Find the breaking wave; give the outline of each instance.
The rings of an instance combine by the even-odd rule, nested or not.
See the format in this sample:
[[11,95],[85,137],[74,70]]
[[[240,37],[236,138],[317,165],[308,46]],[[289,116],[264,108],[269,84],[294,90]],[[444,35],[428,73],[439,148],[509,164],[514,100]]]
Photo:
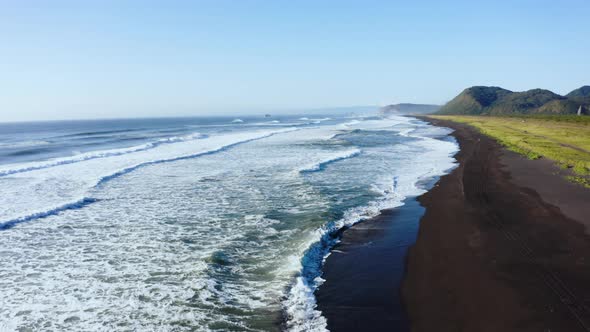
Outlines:
[[[238,145],[269,137],[281,133],[298,130],[295,128],[289,128],[280,130],[268,132],[259,132],[251,133],[241,139],[234,141],[227,141],[221,140],[217,146],[213,145],[206,149],[193,153],[189,153],[166,158],[150,160],[142,162],[111,172],[110,174],[99,177],[88,190],[95,188],[113,179],[143,167],[156,164],[165,163],[188,159],[216,153],[223,151]],[[6,230],[11,228],[20,223],[55,215],[62,211],[81,208],[96,201],[95,198],[85,197],[77,200],[68,202],[38,211],[30,212],[25,215],[0,222],[0,230]],[[46,167],[30,168],[26,170],[31,171],[41,169],[99,158],[95,157],[87,159],[73,161],[66,163],[58,164]],[[108,156],[110,157],[123,155],[128,153],[122,153]],[[102,154],[100,158],[108,157]]]
[[308,165],[304,167],[299,170],[300,173],[307,173],[319,171],[323,170],[327,165],[338,161],[346,159],[355,157],[361,154],[361,149],[351,149],[353,150],[344,151],[333,155],[322,161]]
[[86,197],[77,201],[69,203],[43,211],[34,213],[7,221],[0,222],[0,230],[6,230],[11,228],[15,226],[20,223],[26,222],[31,220],[43,218],[58,214],[63,211],[81,208],[97,201],[97,199]]
[[110,150],[86,153],[71,157],[54,159],[49,161],[30,164],[14,168],[0,169],[0,177],[20,173],[32,171],[80,162],[95,159],[117,156],[149,150],[164,144],[174,143],[192,140],[205,138],[208,136],[197,133],[194,133],[189,135],[183,136],[166,138],[134,147]]

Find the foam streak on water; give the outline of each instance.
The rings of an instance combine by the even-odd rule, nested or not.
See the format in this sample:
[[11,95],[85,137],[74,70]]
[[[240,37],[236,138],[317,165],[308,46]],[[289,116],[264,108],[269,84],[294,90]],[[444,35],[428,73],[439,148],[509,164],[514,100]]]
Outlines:
[[[446,136],[450,133],[409,118],[322,118],[317,120],[299,117],[294,118],[212,122],[191,125],[190,130],[207,134],[190,136],[174,134],[154,141],[162,143],[88,152],[81,155],[2,166],[0,184],[0,331],[44,330],[273,331],[324,331],[327,322],[316,307],[314,292],[322,283],[321,266],[336,242],[339,230],[377,215],[384,209],[399,207],[406,198],[423,193],[427,189],[418,184],[443,174],[453,167],[457,145]],[[106,127],[96,131],[119,135],[125,128],[114,129]],[[51,139],[32,135],[22,138],[24,142]],[[182,132],[179,128],[157,127],[158,131]]]
[[[196,157],[221,151],[236,145],[267,137],[278,133],[291,131],[295,129],[284,129],[276,131],[258,131],[249,133],[231,134],[214,137],[198,142],[179,140],[185,144],[176,144],[172,148],[163,146],[159,149],[150,152],[145,149],[135,150],[131,157],[125,158],[120,157],[131,152],[117,154],[107,153],[95,153],[96,158],[88,158],[82,168],[72,164],[83,161],[74,157],[67,162],[61,160],[62,164],[43,163],[22,168],[9,168],[6,174],[13,170],[19,175],[18,179],[25,179],[24,183],[19,183],[19,187],[8,185],[0,188],[0,198],[0,203],[8,208],[6,217],[0,212],[0,228],[5,229],[19,223],[55,214],[61,211],[84,205],[94,199],[87,196],[93,189],[107,181],[145,166]],[[92,160],[98,158],[108,158],[108,160]],[[55,171],[50,168],[64,166]],[[90,165],[91,169],[86,168]]]
[[0,177],[12,174],[27,172],[63,165],[69,164],[100,158],[104,158],[123,155],[147,150],[158,147],[163,144],[167,144],[192,140],[202,138],[205,136],[197,133],[192,134],[180,137],[172,137],[166,138],[136,146],[130,148],[126,148],[110,150],[93,152],[77,155],[73,157],[61,158],[57,158],[53,160],[37,163],[32,163],[21,165],[13,165],[10,167],[0,169]]

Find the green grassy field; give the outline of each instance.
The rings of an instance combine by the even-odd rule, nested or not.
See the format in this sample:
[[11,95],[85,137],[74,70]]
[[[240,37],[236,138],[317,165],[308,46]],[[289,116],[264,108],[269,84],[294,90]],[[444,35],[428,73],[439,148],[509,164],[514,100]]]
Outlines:
[[443,119],[468,124],[476,128],[483,133],[495,139],[510,150],[524,155],[531,159],[536,159],[541,157],[553,160],[562,168],[571,170],[571,175],[567,176],[568,180],[579,183],[590,188],[590,117],[562,116],[525,116],[503,117],[479,116],[430,116],[439,119]]

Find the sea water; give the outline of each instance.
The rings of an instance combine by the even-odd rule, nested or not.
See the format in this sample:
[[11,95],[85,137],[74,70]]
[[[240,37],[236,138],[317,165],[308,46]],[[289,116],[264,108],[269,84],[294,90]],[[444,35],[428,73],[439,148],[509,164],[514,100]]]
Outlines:
[[322,284],[321,264],[337,241],[338,230],[377,215],[384,209],[399,207],[406,198],[424,193],[423,184],[453,169],[457,144],[447,135],[451,132],[408,117],[348,116],[333,115],[320,117],[271,117],[112,120],[0,124],[0,331],[58,331],[62,330],[93,331],[326,331],[326,320],[317,309],[313,292]]

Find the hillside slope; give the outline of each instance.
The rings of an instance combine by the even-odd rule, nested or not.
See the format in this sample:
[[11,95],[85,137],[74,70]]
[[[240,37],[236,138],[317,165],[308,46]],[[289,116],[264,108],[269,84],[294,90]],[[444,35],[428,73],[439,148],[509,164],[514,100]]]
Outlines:
[[526,114],[575,114],[581,105],[585,115],[590,111],[590,86],[585,86],[579,89],[574,90],[565,96],[558,95],[548,90],[540,89],[534,89],[522,92],[515,92],[498,87],[479,86],[475,86],[466,89],[440,109],[436,114],[461,115],[503,115]]
[[566,95],[566,97],[571,98],[586,98],[590,97],[590,86],[582,86],[582,87],[575,90],[574,90]]

